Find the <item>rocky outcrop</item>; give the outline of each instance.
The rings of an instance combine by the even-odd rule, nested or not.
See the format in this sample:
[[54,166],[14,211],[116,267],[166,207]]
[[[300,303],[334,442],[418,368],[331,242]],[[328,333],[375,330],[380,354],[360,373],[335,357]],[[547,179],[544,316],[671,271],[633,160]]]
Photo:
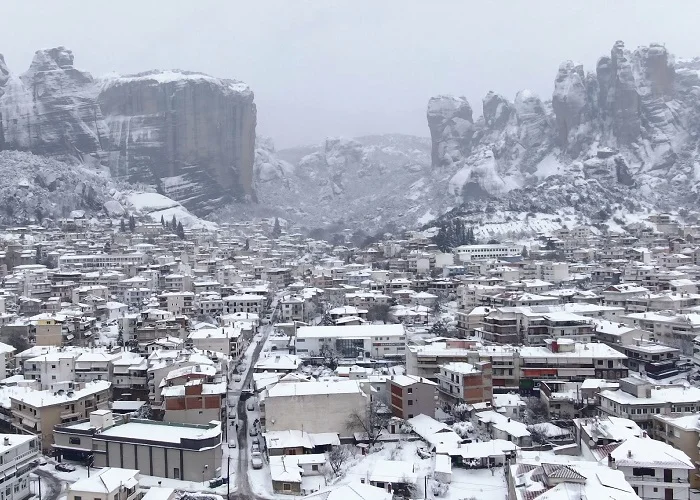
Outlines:
[[109,129],[110,152],[107,163],[113,175],[133,181],[144,182],[159,185],[164,194],[174,199],[188,199],[186,205],[202,212],[207,212],[224,202],[253,195],[253,170],[256,116],[253,94],[245,84],[182,71],[153,72],[107,80],[102,85],[97,99]]
[[230,200],[255,198],[253,190],[256,112],[252,91],[243,83],[182,71],[160,71],[96,80],[88,73],[74,68],[72,51],[61,47],[37,51],[28,71],[18,76],[10,74],[0,55],[0,149],[26,150],[72,163],[82,163],[96,169],[108,169],[114,177],[151,184],[163,193],[183,202],[190,209],[205,213]]
[[73,53],[62,46],[54,49],[37,51],[28,71],[19,76],[6,74],[5,93],[0,99],[0,110],[3,144],[4,149],[28,150],[38,154],[52,156],[62,160],[73,159],[81,161],[104,150],[108,134],[99,106],[90,91],[94,84],[92,76],[73,67]]
[[474,133],[474,126],[472,116],[472,109],[465,97],[443,96],[438,96],[430,99],[428,105],[427,116],[432,142],[432,161],[434,166],[449,165],[470,153],[471,149],[471,139]]
[[[446,191],[465,201],[473,198],[470,193],[497,195],[539,181],[551,175],[579,175],[583,171],[588,179],[597,176],[604,182],[613,182],[642,190],[645,194],[664,199],[664,190],[684,193],[684,199],[694,199],[700,191],[700,173],[695,166],[700,146],[700,59],[675,61],[663,45],[653,44],[630,51],[619,41],[613,45],[609,56],[599,58],[593,72],[586,73],[583,64],[566,61],[560,65],[555,77],[551,105],[528,91],[519,92],[512,103],[491,91],[483,100],[483,119],[472,120],[470,111],[468,125],[462,128],[453,125],[460,109],[471,109],[463,98],[441,96],[431,99],[428,106],[428,121],[433,147],[432,164],[435,169],[447,169],[453,173]],[[608,160],[602,161],[601,151]]]

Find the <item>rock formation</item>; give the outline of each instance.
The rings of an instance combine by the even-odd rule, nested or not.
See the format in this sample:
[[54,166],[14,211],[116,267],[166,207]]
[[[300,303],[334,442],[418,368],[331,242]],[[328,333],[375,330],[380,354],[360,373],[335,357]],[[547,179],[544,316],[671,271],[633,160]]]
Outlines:
[[254,197],[253,175],[256,111],[252,92],[244,83],[181,71],[159,71],[99,80],[73,66],[73,53],[63,47],[37,51],[28,71],[19,76],[11,75],[0,55],[0,149],[26,150],[72,163],[82,163],[94,168],[108,169],[113,176],[134,182],[143,182],[154,185],[162,192],[200,213],[207,213],[223,202]]

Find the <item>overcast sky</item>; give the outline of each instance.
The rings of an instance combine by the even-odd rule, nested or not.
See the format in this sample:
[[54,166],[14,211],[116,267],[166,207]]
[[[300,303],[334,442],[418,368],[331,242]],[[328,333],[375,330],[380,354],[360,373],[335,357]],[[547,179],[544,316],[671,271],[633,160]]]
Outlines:
[[429,136],[424,113],[429,97],[443,92],[467,96],[477,116],[481,114],[481,98],[491,89],[512,99],[518,90],[529,87],[544,99],[550,97],[558,63],[569,58],[583,63],[587,70],[621,38],[630,49],[653,41],[665,43],[671,52],[684,57],[700,56],[700,39],[697,35],[700,1],[618,0],[552,1],[394,0],[241,1],[227,0],[120,0],[116,2],[3,0],[0,21],[0,50],[13,73],[25,72],[36,49],[64,45],[74,51],[75,65],[98,76],[110,72],[131,73],[154,69],[182,68],[245,81],[253,88],[258,109],[258,133],[272,137],[278,147],[315,143],[327,136],[349,136],[395,132]]

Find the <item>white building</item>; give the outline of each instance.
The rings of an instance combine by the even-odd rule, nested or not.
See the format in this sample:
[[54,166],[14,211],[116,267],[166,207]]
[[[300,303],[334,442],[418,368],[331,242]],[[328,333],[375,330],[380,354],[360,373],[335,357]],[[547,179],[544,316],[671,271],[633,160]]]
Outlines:
[[79,480],[69,485],[68,492],[68,500],[138,500],[143,496],[143,492],[139,487],[139,470],[129,469],[125,469],[114,467],[106,467],[106,468],[94,470],[90,476]]
[[311,357],[320,355],[322,350],[330,349],[336,352],[340,357],[355,358],[359,356],[366,357],[380,358],[403,357],[406,352],[406,333],[403,325],[397,324],[371,325],[363,325],[331,326],[311,326],[298,328],[295,341],[296,353],[302,357]]
[[29,487],[29,475],[34,469],[39,458],[39,445],[37,436],[18,434],[0,434],[0,473],[3,477],[0,497],[4,500],[21,500],[27,498],[31,493]]
[[464,262],[465,261],[491,259],[502,257],[516,257],[520,256],[522,252],[522,248],[513,245],[497,244],[487,244],[485,245],[464,245],[455,247],[453,251],[458,261]]

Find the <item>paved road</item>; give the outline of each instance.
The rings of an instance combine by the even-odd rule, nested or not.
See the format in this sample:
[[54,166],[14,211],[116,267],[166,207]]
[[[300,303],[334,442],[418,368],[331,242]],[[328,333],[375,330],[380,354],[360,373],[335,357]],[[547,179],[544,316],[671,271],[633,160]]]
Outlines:
[[[236,471],[236,478],[237,492],[230,495],[229,500],[256,500],[261,499],[253,493],[248,479],[249,455],[248,430],[248,418],[246,406],[246,401],[239,399],[237,407],[238,424],[239,424],[237,433],[238,443],[238,459]],[[268,325],[261,328],[262,332],[262,337],[255,349],[249,361],[248,370],[242,387],[247,387],[252,386],[253,368],[273,327]],[[276,305],[276,299],[273,303],[272,309],[274,312]]]
[[37,468],[33,472],[41,478],[43,495],[42,494],[41,500],[57,500],[61,492],[62,486],[60,480],[47,471],[42,469]]

